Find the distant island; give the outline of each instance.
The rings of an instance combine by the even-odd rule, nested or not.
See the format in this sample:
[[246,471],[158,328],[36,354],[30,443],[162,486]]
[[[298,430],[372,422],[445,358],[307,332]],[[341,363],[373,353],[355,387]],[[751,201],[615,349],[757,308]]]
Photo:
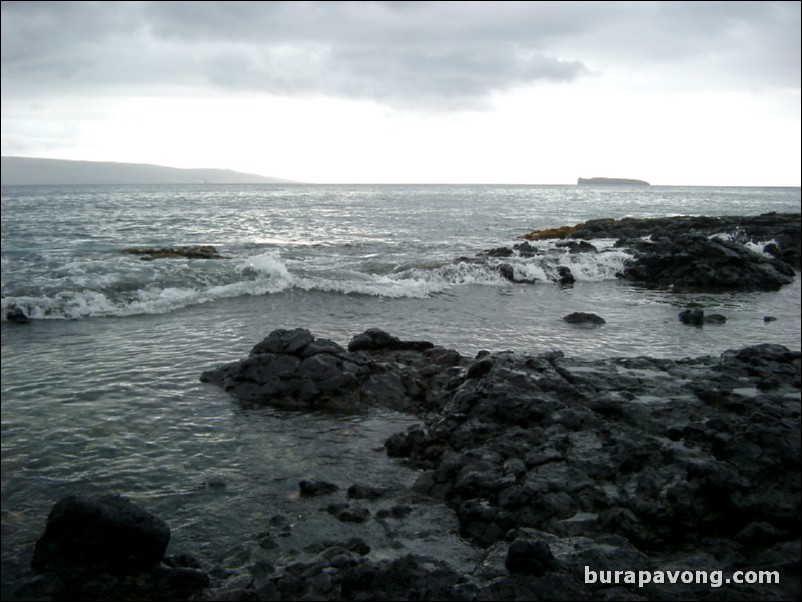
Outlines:
[[186,169],[147,164],[110,162],[82,161],[9,156],[0,158],[0,185],[76,185],[183,184],[241,184],[264,183],[290,183],[290,180],[238,172],[232,170],[207,168]]
[[636,179],[614,178],[599,177],[587,178],[583,178],[579,177],[577,183],[578,186],[650,186],[649,182]]

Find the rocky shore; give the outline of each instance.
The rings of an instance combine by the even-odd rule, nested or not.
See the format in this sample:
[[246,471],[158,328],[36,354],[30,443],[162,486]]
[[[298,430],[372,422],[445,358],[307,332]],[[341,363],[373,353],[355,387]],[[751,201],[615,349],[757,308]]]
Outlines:
[[[484,257],[532,257],[545,252],[529,241],[558,240],[557,246],[571,254],[600,252],[592,240],[615,239],[615,249],[627,249],[633,256],[617,277],[643,286],[698,291],[772,291],[792,282],[800,267],[801,222],[799,213],[789,214],[768,213],[756,216],[681,216],[658,218],[597,219],[571,226],[535,231],[522,236],[523,242],[512,246],[488,250]],[[522,282],[508,263],[498,266],[502,276],[514,282]],[[563,272],[558,275],[561,282],[571,283],[570,273]]]
[[[349,482],[298,477],[298,500],[320,500],[321,511],[346,536],[303,540],[290,554],[279,542],[293,535],[293,517],[277,514],[252,535],[262,555],[227,566],[210,565],[188,553],[165,557],[171,529],[163,520],[117,496],[63,498],[54,505],[32,559],[37,578],[21,585],[14,599],[103,600],[795,600],[801,599],[800,351],[769,344],[733,349],[719,355],[677,359],[644,357],[588,359],[553,351],[539,354],[482,351],[472,358],[425,340],[403,340],[377,328],[355,335],[346,346],[303,329],[279,329],[255,344],[247,358],[203,371],[200,380],[228,391],[237,404],[335,415],[369,413],[381,407],[415,417],[417,424],[386,439],[382,452],[419,472],[415,484],[406,490],[383,490],[354,476]],[[800,214],[771,214],[751,217],[598,220],[553,230],[534,232],[513,247],[490,250],[471,260],[492,263],[507,280],[528,284],[504,258],[534,256],[545,252],[533,242],[553,238],[565,253],[598,253],[594,239],[614,239],[633,256],[619,276],[640,286],[709,291],[773,291],[792,281],[800,267]],[[445,554],[404,552],[404,542],[397,540],[398,554],[376,553],[369,535],[374,524],[391,540],[421,504],[434,505],[453,520],[448,526],[430,524],[431,530],[449,528],[476,547],[478,558],[468,566]],[[678,314],[677,329],[726,319],[696,308]],[[604,317],[574,312],[563,319],[583,327],[604,328]],[[571,270],[561,265],[560,283],[571,285]],[[215,480],[208,487],[226,487]]]
[[[205,567],[191,557],[162,559],[169,532],[156,517],[133,520],[154,533],[149,537],[132,536],[125,520],[114,566],[109,565],[108,541],[90,538],[75,549],[80,534],[67,536],[65,545],[52,543],[57,535],[64,537],[64,509],[77,501],[59,501],[48,521],[48,530],[38,544],[33,564],[55,599],[124,599],[309,600],[799,600],[800,591],[800,352],[774,345],[757,345],[714,356],[671,360],[645,357],[592,360],[566,357],[560,352],[532,355],[482,352],[472,359],[425,341],[404,341],[377,329],[359,334],[345,347],[301,329],[275,331],[255,346],[247,358],[203,373],[202,380],[224,387],[242,404],[332,412],[365,412],[379,405],[419,415],[420,424],[388,438],[385,453],[422,471],[411,491],[384,491],[362,482],[299,481],[300,496],[332,500],[327,507],[332,521],[352,525],[349,538],[308,542],[301,558],[281,556],[237,570]],[[414,554],[375,558],[362,533],[370,521],[403,521],[410,511],[410,494],[444,504],[455,514],[460,534],[484,549],[483,558],[468,571],[452,565],[449,558]],[[292,526],[288,517],[276,516],[270,531],[262,534],[266,548]],[[80,512],[79,531],[91,533],[85,516],[106,517],[107,511]],[[777,579],[774,583],[736,583],[742,571],[751,578]],[[119,554],[120,541],[140,542],[135,548]]]

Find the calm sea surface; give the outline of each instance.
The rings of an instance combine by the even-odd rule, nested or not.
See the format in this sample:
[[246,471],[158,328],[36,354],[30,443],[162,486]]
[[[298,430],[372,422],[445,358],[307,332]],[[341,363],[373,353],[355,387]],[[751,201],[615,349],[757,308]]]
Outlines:
[[[517,237],[535,229],[567,225],[602,217],[693,215],[754,215],[767,212],[800,212],[800,188],[606,188],[490,186],[413,186],[199,185],[119,187],[2,187],[2,540],[3,600],[24,574],[51,505],[62,495],[114,492],[124,495],[164,518],[173,530],[169,553],[191,552],[210,565],[244,566],[267,554],[288,553],[314,538],[354,535],[320,511],[323,502],[298,498],[298,481],[311,476],[347,486],[355,481],[404,490],[419,474],[386,458],[381,448],[385,437],[416,422],[411,417],[383,411],[352,418],[241,409],[225,392],[198,381],[201,371],[240,358],[273,329],[303,327],[344,344],[365,328],[378,327],[403,338],[424,338],[471,356],[481,349],[535,353],[555,349],[583,357],[652,355],[673,358],[712,354],[765,341],[800,349],[800,281],[772,293],[685,294],[645,290],[614,279],[628,256],[609,241],[595,241],[599,254],[571,256],[544,242],[540,258],[476,259],[480,251],[515,243]],[[388,525],[373,519],[358,528],[378,557],[420,550],[470,565],[479,552],[456,535],[453,516],[438,505],[415,500],[413,514],[390,534]],[[122,249],[214,244],[225,258],[141,260]],[[277,550],[261,550],[256,537],[276,514],[293,517],[293,535]],[[728,317],[725,325],[693,328],[679,324],[677,314],[692,303]],[[599,329],[576,328],[560,319],[575,310],[596,313],[608,322]],[[512,284],[499,276],[497,264],[510,262],[519,276],[543,281],[533,285]],[[16,305],[34,318],[27,326],[5,322],[6,309]],[[554,283],[557,267],[568,265],[578,282],[565,289]]]

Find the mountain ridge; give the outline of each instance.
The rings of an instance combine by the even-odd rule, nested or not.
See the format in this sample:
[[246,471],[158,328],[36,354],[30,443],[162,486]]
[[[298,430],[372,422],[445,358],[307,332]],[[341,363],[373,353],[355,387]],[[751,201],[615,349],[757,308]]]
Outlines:
[[203,183],[212,184],[289,183],[294,181],[218,168],[177,168],[153,164],[70,160],[13,156],[2,156],[0,160],[0,185],[88,185],[179,184]]

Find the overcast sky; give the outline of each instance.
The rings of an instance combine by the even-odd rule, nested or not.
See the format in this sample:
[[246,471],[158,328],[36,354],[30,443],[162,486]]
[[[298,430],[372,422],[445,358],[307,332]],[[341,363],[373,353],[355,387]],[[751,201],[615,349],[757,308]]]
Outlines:
[[308,182],[487,183],[573,184],[581,176],[637,177],[661,185],[751,185],[800,186],[800,2],[163,2],[2,2],[2,155],[150,163],[179,167],[218,167]]

